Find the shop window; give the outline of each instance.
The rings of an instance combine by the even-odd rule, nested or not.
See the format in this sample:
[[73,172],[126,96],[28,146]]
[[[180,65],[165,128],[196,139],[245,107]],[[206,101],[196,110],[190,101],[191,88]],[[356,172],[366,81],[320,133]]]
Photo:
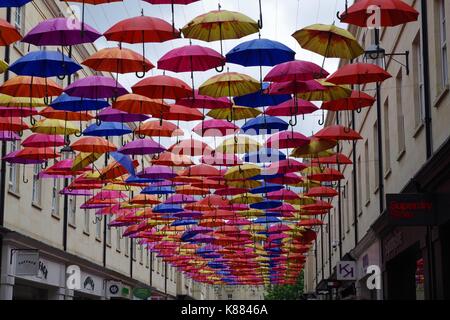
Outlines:
[[41,164],[37,164],[33,166],[33,171],[32,192],[32,204],[36,206],[40,207],[41,203],[41,197],[42,181],[39,177],[40,170],[41,170]]

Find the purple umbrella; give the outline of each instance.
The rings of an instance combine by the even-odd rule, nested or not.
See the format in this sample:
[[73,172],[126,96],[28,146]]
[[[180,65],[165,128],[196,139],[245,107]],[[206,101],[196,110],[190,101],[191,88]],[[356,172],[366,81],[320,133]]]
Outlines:
[[93,195],[93,193],[92,192],[88,190],[78,189],[70,189],[66,187],[59,192],[59,194],[63,195],[78,196],[84,196],[89,197]]
[[17,141],[21,140],[21,138],[17,133],[10,131],[0,131],[0,141]]
[[[38,46],[52,45],[65,46],[69,46],[86,43],[92,43],[102,36],[99,32],[90,26],[73,18],[55,18],[41,22],[27,33],[22,40],[22,42],[29,43]],[[81,31],[83,28],[83,34]]]
[[200,218],[203,214],[201,212],[197,211],[182,211],[184,212],[176,213],[174,215],[175,217],[180,218],[191,218],[195,219]]
[[29,159],[18,157],[16,157],[17,153],[18,153],[22,150],[17,150],[9,153],[2,159],[6,161],[7,162],[13,164],[41,164],[45,162],[45,160]]
[[135,140],[128,143],[117,151],[124,154],[132,155],[136,155],[155,154],[160,153],[166,150],[163,146],[156,142],[150,139],[138,139],[140,140]]
[[202,243],[212,243],[215,239],[214,237],[207,235],[202,234],[198,234],[188,240],[189,242]]
[[168,204],[181,204],[192,203],[196,202],[195,198],[194,197],[190,195],[179,194],[175,194],[171,196],[163,203]]
[[152,185],[149,186],[154,187],[163,187],[167,186],[172,187],[178,186],[185,185],[185,183],[179,182],[175,182],[168,180],[163,180],[161,181],[150,184]]
[[131,114],[111,107],[107,107],[99,113],[97,117],[102,121],[109,122],[140,122],[149,119],[149,117],[143,114]]
[[144,170],[137,174],[137,176],[141,178],[158,179],[170,179],[176,177],[177,175],[176,173],[172,171],[172,168],[165,166],[157,165],[153,165],[153,166],[145,168]]
[[128,91],[123,87],[114,79],[110,77],[102,76],[89,76],[78,80],[74,82],[70,85],[65,88],[64,92],[70,96],[94,99],[99,99],[117,97],[128,93]]

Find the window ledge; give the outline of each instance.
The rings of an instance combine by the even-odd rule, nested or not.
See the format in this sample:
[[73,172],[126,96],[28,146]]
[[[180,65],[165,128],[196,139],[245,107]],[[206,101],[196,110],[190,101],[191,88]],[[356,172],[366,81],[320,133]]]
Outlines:
[[38,204],[34,202],[32,202],[32,207],[33,207],[41,211],[42,211],[42,207]]
[[52,212],[51,215],[52,218],[59,221],[61,220],[61,218],[59,214],[59,213]]
[[72,223],[68,223],[68,226],[72,228],[72,229],[76,229],[76,225]]
[[442,101],[448,93],[450,89],[448,84],[445,87],[441,89],[441,91],[437,96],[433,102],[433,106],[436,108],[439,108]]
[[10,190],[8,190],[8,194],[9,194],[18,199],[22,198],[21,197],[20,193]]
[[90,232],[88,231],[83,230],[83,235],[90,237],[88,236],[90,236]]
[[95,237],[95,239],[97,242],[101,242],[101,239],[99,237]]
[[422,121],[421,123],[417,125],[415,129],[414,128],[413,138],[417,138],[417,137],[420,133],[424,127],[424,122]]
[[403,147],[398,154],[396,160],[399,161],[402,159],[406,152],[405,148]]
[[365,207],[368,207],[370,203],[370,199],[367,199],[365,203]]
[[392,172],[391,168],[387,168],[389,169],[385,170],[384,177],[385,180],[389,177]]

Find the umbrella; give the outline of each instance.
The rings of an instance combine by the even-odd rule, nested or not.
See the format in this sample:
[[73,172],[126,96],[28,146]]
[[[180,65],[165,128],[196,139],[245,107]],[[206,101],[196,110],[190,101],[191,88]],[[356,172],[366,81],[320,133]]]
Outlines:
[[4,82],[0,89],[0,93],[2,93],[10,96],[21,97],[46,98],[53,96],[59,96],[62,92],[62,88],[55,82],[53,80],[40,77],[22,76],[16,76]]
[[146,72],[154,68],[153,64],[143,56],[127,48],[105,48],[99,51],[98,51],[82,62],[82,64],[91,68],[97,71],[114,72],[118,74],[132,73],[133,72],[137,74],[141,72],[145,75]]
[[275,134],[270,137],[266,142],[266,146],[269,148],[286,149],[291,148],[295,148],[300,146],[309,144],[310,139],[302,134],[297,132],[284,131]]
[[185,140],[182,140],[174,144],[167,150],[175,154],[179,155],[198,156],[208,154],[212,154],[213,150],[205,143],[201,141],[193,139],[189,139]]
[[2,0],[1,4],[0,2],[0,7],[20,7],[32,1],[33,0]]
[[46,160],[60,157],[60,154],[55,151],[54,148],[48,147],[41,147],[37,148],[31,147],[25,147],[19,151],[15,156],[18,158],[24,159],[39,160]]
[[291,80],[289,81],[279,82],[275,82],[270,85],[268,89],[268,94],[294,94],[307,93],[313,91],[322,91],[327,89],[318,82],[314,80],[309,80],[305,81],[301,80]]
[[109,107],[108,107],[104,109],[97,115],[97,119],[107,122],[129,122],[144,121],[148,119],[149,117],[143,114],[132,114],[116,109]]
[[84,78],[77,80],[64,89],[65,93],[70,96],[86,98],[95,99],[99,99],[117,97],[128,93],[126,89],[124,88],[118,83],[113,78],[104,76],[89,76]]
[[277,65],[268,73],[264,79],[264,81],[273,82],[298,81],[304,81],[323,78],[329,76],[328,72],[316,64],[308,61],[298,60],[287,62]]
[[174,104],[175,105],[170,105],[170,107],[169,111],[164,112],[161,114],[161,118],[165,120],[174,120],[178,122],[181,121],[194,121],[203,120],[204,116],[201,112],[196,109]]
[[71,170],[73,171],[77,171],[81,170],[86,167],[90,164],[95,162],[97,160],[102,156],[102,153],[98,153],[80,152],[75,158],[73,161]]
[[271,163],[266,169],[266,172],[272,172],[276,174],[280,173],[281,174],[285,174],[293,172],[297,172],[302,170],[307,167],[306,166],[306,165],[296,160],[292,159],[285,159],[287,160],[283,160],[276,162]]
[[22,118],[30,116],[37,115],[38,111],[33,107],[0,107],[0,117],[22,117]]
[[75,112],[80,111],[99,110],[109,106],[109,104],[106,100],[102,99],[92,99],[76,97],[72,97],[64,93],[50,103],[51,107],[56,110],[69,111]]
[[349,87],[340,85],[336,85],[328,82],[322,79],[317,80],[313,80],[318,82],[323,88],[318,89],[306,92],[298,93],[296,98],[298,98],[310,101],[331,101],[339,99],[346,98],[350,96],[352,91]]
[[68,135],[77,134],[81,131],[71,122],[58,119],[51,119],[45,118],[47,119],[40,120],[35,123],[31,129],[31,131],[35,133],[39,133],[55,135]]
[[351,110],[356,110],[360,109],[364,107],[368,107],[372,106],[375,101],[375,98],[363,92],[359,91],[352,91],[350,97],[343,98],[330,101],[326,101],[322,104],[321,109],[326,110],[332,111]]
[[281,103],[277,105],[271,106],[266,109],[266,114],[272,116],[284,116],[303,115],[312,113],[318,110],[317,106],[310,102],[302,99],[291,99]]
[[132,130],[127,125],[123,123],[113,122],[103,122],[99,125],[95,123],[86,128],[83,132],[83,135],[92,136],[121,136],[127,134],[132,133]]
[[234,120],[240,120],[245,119],[254,118],[261,114],[261,111],[254,108],[237,106],[233,106],[230,108],[216,109],[210,110],[206,115],[215,119],[228,120],[226,121],[231,122]]
[[89,121],[93,119],[95,118],[89,113],[87,111],[86,113],[76,112],[66,111],[56,110],[51,107],[46,107],[38,113],[41,116],[47,118],[64,120],[69,121]]
[[275,149],[264,148],[260,148],[258,151],[250,153],[244,155],[243,160],[244,162],[261,163],[270,163],[286,159],[286,155],[283,153]]
[[201,158],[201,162],[207,164],[217,166],[235,166],[241,164],[242,164],[242,162],[236,155],[232,154],[223,154],[218,152],[214,152],[214,154],[210,155],[206,155]]
[[152,4],[158,4],[156,5],[165,4],[171,4],[172,16],[172,22],[173,30],[175,30],[175,19],[174,8],[175,4],[182,5],[187,5],[198,1],[200,0],[143,0],[145,1]]
[[159,75],[157,76],[148,77],[142,80],[137,83],[132,87],[133,93],[139,94],[153,99],[161,99],[163,102],[163,99],[177,99],[192,96],[192,89],[183,81],[173,77],[164,75]]
[[181,30],[185,38],[197,39],[209,42],[220,40],[221,50],[221,55],[223,52],[223,46],[222,41],[226,39],[239,39],[245,36],[259,32],[259,27],[257,22],[243,14],[238,12],[224,10],[220,10],[220,4],[219,6],[219,10],[212,11],[201,15],[195,18],[182,28]]
[[[5,20],[1,19],[0,20],[0,46],[6,46],[11,44],[17,41],[21,40],[22,37],[15,27]],[[4,6],[3,1],[0,5],[0,6]]]
[[231,135],[237,133],[239,129],[236,125],[223,120],[218,120],[213,119],[204,121],[193,128],[192,131],[203,137],[207,137],[224,136]]
[[242,164],[244,165],[240,165],[233,167],[229,168],[224,175],[225,180],[231,180],[246,179],[257,175],[260,174],[261,170],[262,169],[258,166],[253,164]]
[[21,97],[12,96],[3,94],[0,94],[0,104],[1,106],[10,107],[16,107],[20,108],[27,107],[27,108],[45,106],[44,100],[39,98]]
[[200,94],[218,98],[221,97],[225,97],[240,96],[256,92],[260,89],[260,83],[253,78],[247,75],[235,72],[227,72],[212,77],[202,84],[199,88],[199,92]]
[[256,92],[241,96],[237,96],[233,99],[235,104],[239,106],[251,107],[255,108],[258,107],[273,106],[278,105],[292,98],[289,94],[285,95],[273,95],[267,94],[267,90],[269,86],[269,83],[262,83],[262,89]]
[[163,146],[156,142],[150,139],[138,139],[140,140],[135,140],[128,143],[117,151],[124,154],[132,155],[136,155],[153,154],[160,153],[166,150]]
[[328,77],[326,81],[335,84],[356,84],[360,85],[375,82],[382,82],[392,76],[382,68],[374,64],[364,63],[355,63],[346,65],[338,69],[335,73]]
[[356,58],[364,53],[364,50],[351,33],[347,30],[338,27],[334,25],[315,24],[303,28],[297,31],[292,35],[303,48],[319,54],[325,57],[333,57],[351,60]]
[[149,114],[155,116],[159,115],[163,112],[166,112],[170,110],[170,106],[164,102],[160,100],[151,99],[141,95],[135,94],[126,94],[117,98],[112,107],[119,110],[129,113],[134,114]]
[[4,61],[5,60],[0,60],[0,74],[1,74],[7,71],[9,67],[9,64]]
[[171,168],[167,166],[155,165],[150,166],[152,167],[147,167],[142,171],[137,174],[137,176],[142,178],[159,179],[169,179],[173,178],[177,176],[177,174],[173,172]]
[[73,150],[88,153],[100,153],[100,154],[117,150],[117,147],[106,139],[101,137],[82,137],[70,145]]
[[291,156],[300,158],[302,157],[306,157],[310,155],[316,155],[321,152],[327,150],[336,146],[337,142],[336,140],[320,139],[316,137],[312,137],[309,144],[299,147],[295,148],[292,152]]
[[323,186],[319,187],[314,187],[309,190],[308,191],[306,194],[307,196],[312,197],[334,197],[338,195],[338,192],[334,189],[329,187]]
[[133,132],[137,133],[135,134],[148,136],[167,137],[179,136],[183,135],[183,131],[179,127],[172,123],[167,121],[148,121],[144,123]]
[[248,153],[256,151],[260,148],[260,144],[255,140],[247,136],[236,136],[238,137],[233,137],[225,140],[217,147],[215,151],[226,154],[239,154]]
[[2,159],[11,164],[40,164],[45,162],[47,160],[43,159],[32,159],[20,157],[17,157],[17,154],[22,150],[17,150],[9,153],[4,157]]
[[45,147],[52,146],[54,147],[61,146],[65,145],[65,142],[64,137],[57,135],[51,135],[40,133],[34,133],[29,136],[22,141],[21,145],[25,147]]
[[349,128],[344,127],[339,125],[332,125],[326,127],[322,129],[314,135],[316,137],[320,139],[337,140],[356,140],[363,139],[361,135],[355,131]]
[[225,97],[215,98],[205,95],[199,95],[198,90],[194,90],[194,95],[193,97],[177,99],[175,104],[181,105],[192,108],[209,109],[214,109],[229,108],[233,105],[229,98]]
[[34,27],[23,37],[22,42],[32,44],[36,46],[48,46],[52,45],[69,46],[86,43],[92,43],[102,36],[98,31],[85,23],[78,21],[75,17],[66,18],[60,17],[46,20],[39,23]]
[[320,157],[312,160],[312,164],[318,165],[323,164],[352,164],[352,162],[348,157],[341,153],[336,154],[324,157]]
[[378,11],[380,21],[375,22],[381,24],[374,27],[384,27],[400,25],[415,21],[418,19],[419,14],[413,7],[401,0],[362,0],[364,1],[359,1],[348,8],[345,12],[341,14],[340,18],[342,22],[364,27],[369,27],[368,23],[373,22],[373,8],[376,7]]
[[267,134],[271,134],[280,131],[288,130],[289,124],[280,118],[269,116],[264,115],[259,117],[252,119],[247,122],[242,126],[241,131],[244,133],[252,135]]

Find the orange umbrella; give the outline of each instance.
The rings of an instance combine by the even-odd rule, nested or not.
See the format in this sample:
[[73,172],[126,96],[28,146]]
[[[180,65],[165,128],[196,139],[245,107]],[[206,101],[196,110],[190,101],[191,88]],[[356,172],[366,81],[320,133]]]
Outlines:
[[22,37],[15,27],[5,20],[1,19],[0,20],[0,46],[7,46],[15,42],[20,40]]
[[363,138],[360,134],[353,130],[340,125],[332,125],[326,127],[322,129],[314,135],[316,137],[320,139],[337,140],[358,140]]
[[18,117],[0,117],[0,130],[5,131],[12,131],[16,132],[21,131],[28,129],[29,129],[29,127],[25,122],[24,123],[22,118]]
[[155,159],[152,160],[152,164],[157,165],[169,166],[174,167],[178,166],[183,167],[190,166],[194,164],[190,158],[189,156],[183,155],[178,155],[171,152],[165,152],[161,154],[160,154],[159,158]]
[[113,103],[112,108],[120,110],[128,113],[135,114],[149,114],[153,116],[159,116],[163,112],[169,112],[170,106],[164,102],[160,100],[151,99],[141,95],[135,94],[126,94],[117,98],[117,100]]
[[52,80],[46,78],[26,76],[17,76],[10,79],[3,84],[0,88],[0,93],[2,93],[10,96],[21,97],[25,97],[44,98],[52,96],[59,96],[63,91],[62,87]]
[[192,195],[206,195],[210,193],[209,189],[204,189],[195,187],[188,185],[186,186],[184,186],[176,187],[176,192],[177,194]]
[[71,144],[72,149],[78,151],[82,152],[95,153],[102,153],[111,152],[117,150],[117,147],[106,139],[101,137],[94,137],[88,136],[90,137],[83,137]]
[[48,147],[42,147],[38,148],[30,147],[25,147],[16,154],[15,157],[19,158],[37,160],[46,160],[60,157],[60,154],[56,152],[54,148]]
[[89,121],[95,118],[88,112],[74,112],[68,111],[56,110],[51,107],[47,107],[45,108],[39,112],[39,115],[50,119],[56,119],[70,121]]
[[[128,173],[127,169],[122,166],[119,162],[115,161],[100,170],[100,179],[102,180],[113,179],[124,175]],[[134,168],[138,167],[139,163],[137,160],[134,160],[133,163]]]
[[95,70],[100,71],[122,73],[120,74],[135,72],[142,72],[144,73],[154,68],[154,66],[151,62],[141,55],[129,49],[123,48],[105,48],[95,53],[81,63]]
[[170,137],[179,136],[183,135],[183,131],[179,127],[172,123],[167,121],[161,121],[157,120],[155,121],[150,121],[143,123],[140,127],[135,130],[135,133],[139,135],[151,136],[164,137]]
[[205,117],[198,109],[186,107],[181,105],[173,104],[174,105],[170,105],[170,110],[161,114],[161,118],[165,120],[184,121],[194,121],[203,120]]
[[148,205],[152,205],[161,203],[161,201],[156,198],[158,197],[153,195],[139,194],[131,199],[130,202],[132,204]]
[[168,150],[169,151],[179,155],[200,156],[206,154],[211,154],[213,153],[213,149],[211,148],[205,143],[201,141],[193,139],[186,139],[188,140],[183,140],[171,146]]

